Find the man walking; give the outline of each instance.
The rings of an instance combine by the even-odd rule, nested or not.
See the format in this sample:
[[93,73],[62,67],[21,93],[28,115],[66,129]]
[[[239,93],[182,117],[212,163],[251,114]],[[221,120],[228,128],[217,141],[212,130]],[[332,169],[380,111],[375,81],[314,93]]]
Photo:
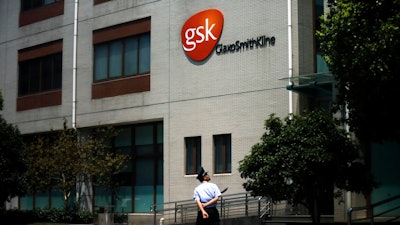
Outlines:
[[198,174],[197,179],[202,183],[194,189],[194,199],[199,209],[196,222],[196,225],[218,225],[220,220],[219,217],[219,213],[216,206],[219,199],[221,195],[221,193],[217,185],[208,181],[212,180],[209,175],[202,167]]

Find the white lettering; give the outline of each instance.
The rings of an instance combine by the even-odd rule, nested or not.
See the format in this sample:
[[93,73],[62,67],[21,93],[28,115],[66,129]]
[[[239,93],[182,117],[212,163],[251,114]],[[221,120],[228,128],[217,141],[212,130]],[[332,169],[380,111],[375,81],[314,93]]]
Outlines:
[[213,40],[216,40],[216,37],[212,34],[211,30],[214,28],[215,24],[212,24],[210,28],[208,28],[208,18],[205,20],[206,24],[206,33],[205,31],[206,37],[206,41],[210,40],[209,39],[208,36],[209,38],[209,34]]
[[193,41],[191,41],[195,36],[196,33],[195,32],[196,29],[194,28],[190,28],[186,30],[185,33],[186,42],[185,42],[188,47],[187,47],[184,45],[183,47],[185,51],[191,51],[195,49],[196,47],[196,43]]
[[188,28],[185,32],[185,36],[186,42],[185,40],[186,45],[183,46],[184,50],[187,51],[192,51],[197,47],[196,43],[201,43],[205,41],[209,41],[209,38],[215,40],[217,39],[212,32],[213,27],[214,29],[215,24],[212,24],[209,28],[209,23],[208,19],[209,18],[205,19],[205,27],[203,26],[199,26],[196,28]]
[[200,31],[203,30],[204,30],[204,26],[199,26],[198,28],[197,26],[196,34],[201,38],[198,40],[196,40],[196,43],[202,43],[204,40],[204,34]]

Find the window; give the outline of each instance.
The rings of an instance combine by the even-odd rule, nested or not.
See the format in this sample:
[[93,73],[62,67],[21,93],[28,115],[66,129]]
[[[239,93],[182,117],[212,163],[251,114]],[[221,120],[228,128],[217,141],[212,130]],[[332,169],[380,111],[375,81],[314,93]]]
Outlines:
[[62,55],[63,54],[59,53],[54,54],[30,60],[24,61],[19,63],[19,84],[18,95],[21,96],[43,92],[44,92],[61,88],[62,68]]
[[17,111],[32,109],[51,106],[61,105],[62,71],[62,52],[63,40],[57,40],[55,41],[19,50],[18,55],[19,71],[18,88]]
[[[321,20],[321,16],[324,15],[324,5],[325,1],[323,0],[315,0],[315,10],[314,14],[315,26],[314,30],[320,30]],[[320,44],[318,39],[316,39],[316,66],[317,72],[327,72],[330,70],[329,69],[320,51]]]
[[[110,188],[99,186],[94,183],[92,201],[93,199],[93,206],[102,206],[113,205],[113,212],[124,213],[134,212],[137,213],[147,213],[151,205],[157,203],[164,202],[164,188],[163,147],[164,139],[163,122],[154,122],[116,127],[117,135],[111,139],[109,143],[110,151],[130,155],[131,159],[126,163],[126,167],[118,174],[114,177],[117,181],[118,186],[115,192],[110,191]],[[57,188],[53,188],[52,190],[38,193],[34,196],[28,194],[20,198],[19,209],[24,210],[29,210],[41,208],[61,208],[63,205],[63,193]],[[24,141],[29,144],[32,139],[37,139],[35,135],[24,136]],[[75,188],[71,194],[71,201],[75,201],[74,196]],[[163,209],[159,205],[157,209]]]
[[48,19],[58,16],[63,15],[64,11],[64,0],[21,0],[21,6],[19,18],[19,27],[31,24]]
[[195,137],[185,137],[186,165],[186,173],[187,175],[192,174],[197,174],[201,167],[201,139],[200,135]]
[[146,33],[144,34],[136,35],[132,37],[121,39],[95,45],[94,50],[94,78],[95,82],[98,81],[106,80],[123,77],[150,73],[150,33]]
[[61,1],[59,0],[21,0],[21,11],[26,11],[32,9],[38,8],[43,6],[46,5],[50,4]]
[[93,3],[94,5],[99,4],[110,1],[112,0],[94,0]]
[[[113,152],[114,151],[131,155],[131,161],[127,163],[127,167],[123,172],[118,175],[118,182],[122,185],[117,188],[118,196],[103,187],[95,186],[95,205],[114,205],[115,212],[147,212],[152,204],[164,201],[163,192],[164,194],[163,181],[163,126],[162,122],[152,122],[154,123],[138,124],[120,127],[117,128],[118,133],[111,143]],[[111,201],[113,194],[115,201]]]
[[222,134],[220,135],[214,135],[213,139],[214,141],[215,159],[214,163],[215,167],[215,172],[216,174],[221,173],[230,173],[231,171],[231,134]]
[[143,92],[150,91],[150,60],[151,18],[145,18],[138,20],[129,22],[93,31],[94,57],[93,70],[92,99],[96,99]]

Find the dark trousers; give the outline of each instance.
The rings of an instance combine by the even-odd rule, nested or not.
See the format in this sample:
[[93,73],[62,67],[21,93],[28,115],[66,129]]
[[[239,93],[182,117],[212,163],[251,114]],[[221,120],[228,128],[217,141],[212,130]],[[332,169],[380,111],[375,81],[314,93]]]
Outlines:
[[207,219],[203,219],[201,211],[198,211],[197,219],[196,221],[196,225],[218,225],[220,221],[219,217],[219,213],[216,207],[212,207],[210,208],[205,208],[206,213],[207,212],[209,216]]

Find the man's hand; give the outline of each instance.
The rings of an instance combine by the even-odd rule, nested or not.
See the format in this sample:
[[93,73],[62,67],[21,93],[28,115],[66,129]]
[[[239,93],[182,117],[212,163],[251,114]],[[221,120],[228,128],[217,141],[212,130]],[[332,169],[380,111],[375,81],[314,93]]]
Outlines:
[[209,217],[208,213],[204,210],[202,211],[203,219],[207,219]]

